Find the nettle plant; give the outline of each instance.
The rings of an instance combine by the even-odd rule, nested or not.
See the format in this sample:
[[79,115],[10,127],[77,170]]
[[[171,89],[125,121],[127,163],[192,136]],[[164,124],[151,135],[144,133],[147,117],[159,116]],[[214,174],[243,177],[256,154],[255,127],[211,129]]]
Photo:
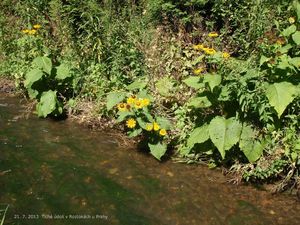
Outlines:
[[56,66],[54,66],[50,57],[44,56],[39,56],[34,59],[31,66],[31,70],[27,73],[25,78],[24,85],[31,99],[37,99],[38,103],[35,107],[39,117],[46,117],[49,115],[57,116],[63,113],[63,103],[67,98],[71,96],[75,87],[74,72],[71,67],[68,63],[61,63]]
[[150,152],[156,159],[161,160],[162,156],[164,156],[167,150],[168,142],[168,132],[171,128],[171,124],[169,120],[163,117],[158,116],[152,114],[153,108],[152,101],[153,103],[153,97],[147,93],[144,89],[147,83],[144,82],[136,81],[131,84],[127,86],[128,92],[112,92],[108,94],[107,99],[107,109],[111,110],[115,108],[117,109],[117,122],[120,123],[125,122],[128,137],[134,137],[141,136],[143,142],[146,142],[150,150]]

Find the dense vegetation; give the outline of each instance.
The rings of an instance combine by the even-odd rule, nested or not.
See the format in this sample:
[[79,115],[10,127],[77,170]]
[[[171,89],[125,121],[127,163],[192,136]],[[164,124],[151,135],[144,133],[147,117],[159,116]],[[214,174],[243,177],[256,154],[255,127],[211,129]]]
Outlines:
[[90,0],[86,1],[72,0],[3,0],[0,4],[0,74],[13,78],[17,87],[37,102],[36,109],[39,116],[58,116],[69,111],[80,114],[82,102],[92,102],[94,106],[92,115],[112,120],[121,124],[130,137],[138,136],[144,149],[149,148],[150,153],[159,160],[166,155],[176,154],[188,162],[205,161],[210,167],[223,166],[238,174],[240,179],[257,182],[278,182],[277,191],[299,186],[300,145],[299,130],[300,94],[299,90],[300,44],[300,2],[292,1],[243,0],[194,0],[190,1],[160,0]]

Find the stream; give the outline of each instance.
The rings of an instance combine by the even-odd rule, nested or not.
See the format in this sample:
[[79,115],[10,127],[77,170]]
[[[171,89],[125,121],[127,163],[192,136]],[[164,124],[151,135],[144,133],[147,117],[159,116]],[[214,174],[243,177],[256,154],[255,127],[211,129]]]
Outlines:
[[295,225],[300,224],[300,204],[295,197],[284,194],[273,195],[265,191],[259,190],[249,185],[237,185],[229,184],[219,170],[211,170],[204,166],[179,164],[172,161],[161,163],[145,153],[139,152],[134,149],[124,146],[108,133],[90,130],[69,120],[61,121],[56,121],[49,119],[41,119],[33,114],[26,117],[26,107],[19,98],[9,96],[4,94],[0,94],[0,210],[9,205],[4,224],[19,225],[52,224],[57,225],[68,224],[149,225],[280,225]]

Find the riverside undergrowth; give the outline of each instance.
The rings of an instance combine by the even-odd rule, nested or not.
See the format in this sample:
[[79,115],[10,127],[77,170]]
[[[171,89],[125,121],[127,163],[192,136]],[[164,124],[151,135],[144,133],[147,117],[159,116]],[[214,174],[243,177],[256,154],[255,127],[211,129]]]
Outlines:
[[125,131],[129,137],[137,137],[144,143],[143,148],[147,150],[159,161],[172,152],[189,162],[205,161],[210,167],[222,166],[241,175],[240,179],[253,182],[279,181],[278,191],[297,186],[299,182],[300,147],[299,138],[299,84],[300,6],[298,1],[278,1],[276,8],[265,0],[253,1],[224,1],[200,0],[187,2],[170,0],[116,1],[65,1],[59,0],[27,1],[13,1],[5,0],[0,3],[1,8],[0,23],[1,60],[0,67],[1,74],[12,76],[18,88],[26,92],[29,97],[37,100],[37,111],[39,116],[57,116],[67,111],[78,112],[80,102],[90,101],[95,105],[92,115],[105,118],[123,125]]

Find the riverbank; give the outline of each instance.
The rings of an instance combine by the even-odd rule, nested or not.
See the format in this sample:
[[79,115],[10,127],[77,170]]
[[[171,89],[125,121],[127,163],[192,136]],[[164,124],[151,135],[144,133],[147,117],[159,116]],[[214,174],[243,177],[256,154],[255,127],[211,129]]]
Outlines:
[[[117,140],[119,148],[126,149],[130,149],[134,151],[146,152],[142,149],[138,149],[139,138],[128,138],[124,133],[122,127],[117,125],[116,121],[108,118],[104,118],[100,116],[96,113],[97,108],[97,104],[94,102],[90,102],[87,101],[79,103],[75,106],[74,110],[67,110],[66,124],[70,124],[75,123],[81,126],[89,129],[93,131],[101,133],[105,133]],[[227,183],[230,185],[244,186],[248,183],[242,180],[240,175],[237,170],[235,171],[231,171],[225,167],[212,169],[218,171],[218,179],[221,179],[223,183]],[[20,93],[22,92],[17,92],[13,81],[9,79],[4,77],[0,77],[0,92],[6,95],[11,96],[16,96],[20,98],[25,100],[25,96]],[[272,193],[276,193],[277,185],[279,185],[275,183],[263,184],[253,183],[249,186],[255,187],[259,190],[263,190]],[[28,106],[27,114],[24,118],[29,117],[28,113],[35,111],[34,103],[30,101],[24,104]],[[186,159],[174,156],[167,161],[171,161],[179,163],[185,163],[188,161]],[[292,196],[297,197],[300,201],[300,193],[298,189],[293,189],[290,193]],[[207,167],[207,164],[204,165],[208,170],[212,170]],[[149,160],[149,158],[145,156],[145,160]],[[193,164],[199,164],[199,162],[193,162]],[[200,168],[204,164],[200,162]]]
[[[20,104],[20,98],[1,96],[0,101],[1,126],[0,141],[1,155],[0,171],[8,171],[0,175],[0,204],[9,205],[5,221],[7,223],[27,223],[30,217],[31,225],[48,224],[64,225],[77,223],[93,225],[99,223],[106,225],[138,225],[142,224],[153,225],[161,224],[200,225],[230,225],[234,224],[253,225],[266,225],[270,224],[279,225],[293,224],[300,219],[299,210],[300,205],[295,198],[285,194],[277,195],[272,195],[268,192],[255,189],[250,185],[237,185],[229,184],[226,178],[217,170],[209,170],[206,166],[196,165],[184,165],[169,161],[162,163],[147,154],[140,154],[133,148],[125,149],[119,148],[116,140],[105,132],[91,130],[68,120],[62,121],[56,121],[49,119],[40,119],[36,116],[31,114],[27,119],[19,117],[28,106]],[[80,220],[80,215],[86,215],[85,220]],[[73,220],[74,215],[78,215],[77,220]]]

